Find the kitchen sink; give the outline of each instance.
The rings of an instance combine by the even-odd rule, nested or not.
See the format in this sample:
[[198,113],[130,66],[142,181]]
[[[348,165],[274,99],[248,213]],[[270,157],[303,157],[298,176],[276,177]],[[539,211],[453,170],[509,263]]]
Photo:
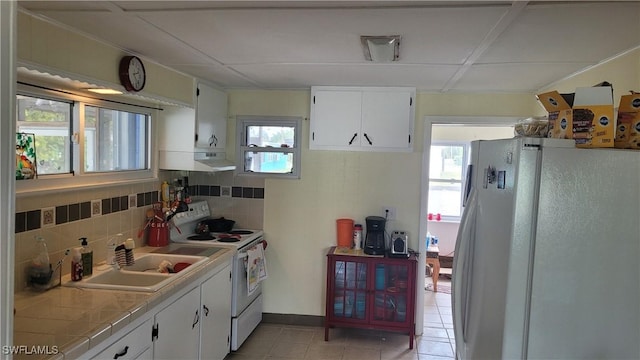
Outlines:
[[[104,289],[150,292],[154,292],[196,269],[207,261],[209,257],[201,256],[196,256],[165,254],[149,254],[141,254],[135,257],[135,264],[131,266],[125,266],[120,269],[116,269],[111,266],[105,265],[95,267],[93,275],[76,282],[71,281],[63,282],[64,286],[83,288]],[[171,264],[169,267],[181,268],[180,271],[173,273],[162,273],[158,271],[158,268],[163,261],[167,261]]]
[[196,266],[207,260],[207,257],[203,256],[175,255],[177,254],[163,254],[149,253],[147,254],[142,254],[135,259],[135,264],[122,267],[122,270],[129,271],[144,272],[159,273],[158,268],[163,261],[167,261],[175,267],[178,264],[191,264],[179,272],[185,271],[192,266]]

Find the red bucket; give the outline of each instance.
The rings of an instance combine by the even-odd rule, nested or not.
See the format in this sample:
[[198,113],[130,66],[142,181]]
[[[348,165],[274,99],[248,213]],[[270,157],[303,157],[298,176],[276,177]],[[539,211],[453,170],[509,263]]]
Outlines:
[[148,246],[157,247],[161,247],[169,245],[169,230],[168,223],[164,221],[153,220],[150,225],[148,237]]

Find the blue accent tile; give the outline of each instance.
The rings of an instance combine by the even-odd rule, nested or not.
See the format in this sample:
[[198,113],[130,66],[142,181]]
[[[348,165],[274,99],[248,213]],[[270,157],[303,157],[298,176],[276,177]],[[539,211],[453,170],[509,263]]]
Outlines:
[[200,185],[198,186],[197,187],[197,194],[193,194],[195,195],[204,196],[210,196],[210,186],[204,185]]
[[128,210],[129,206],[128,205],[128,196],[121,196],[120,199],[120,211]]
[[68,222],[68,205],[64,205],[62,206],[57,206],[55,210],[56,224],[63,224]]
[[26,230],[30,230],[39,229],[41,226],[41,210],[40,209],[36,210],[28,211],[26,215],[26,226],[27,226]]
[[71,222],[76,221],[80,219],[80,205],[81,204],[77,203],[75,204],[71,204],[68,206],[69,222]]
[[109,198],[107,199],[102,199],[102,215],[110,214],[112,212],[111,209],[111,199]]
[[150,192],[146,192],[144,198],[145,198],[144,203],[144,205],[151,205],[152,203],[152,193]]
[[26,212],[20,212],[15,214],[15,232],[18,233],[26,231]]
[[115,197],[111,198],[111,212],[119,212],[120,210],[120,197]]
[[82,202],[84,203],[80,203],[80,218],[83,219],[90,218],[91,216],[91,202]]

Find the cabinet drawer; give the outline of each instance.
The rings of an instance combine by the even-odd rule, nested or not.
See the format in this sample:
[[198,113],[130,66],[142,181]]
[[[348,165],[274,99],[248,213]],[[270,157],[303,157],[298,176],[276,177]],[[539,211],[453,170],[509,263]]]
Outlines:
[[115,359],[115,358],[123,360],[130,359],[136,359],[137,356],[150,347],[152,343],[151,338],[152,324],[152,320],[149,319],[143,323],[108,347],[103,351],[97,355],[94,359]]

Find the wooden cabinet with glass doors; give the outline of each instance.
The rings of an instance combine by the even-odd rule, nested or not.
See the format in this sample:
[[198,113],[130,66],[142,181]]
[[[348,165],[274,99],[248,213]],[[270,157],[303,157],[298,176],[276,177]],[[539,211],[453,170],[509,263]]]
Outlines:
[[407,333],[409,337],[409,348],[413,349],[415,333],[415,323],[416,271],[417,259],[413,254],[408,258],[392,258],[366,255],[361,251],[332,247],[327,254],[327,270],[325,328],[325,341],[329,341],[329,329],[333,327],[345,327],[375,329]]

